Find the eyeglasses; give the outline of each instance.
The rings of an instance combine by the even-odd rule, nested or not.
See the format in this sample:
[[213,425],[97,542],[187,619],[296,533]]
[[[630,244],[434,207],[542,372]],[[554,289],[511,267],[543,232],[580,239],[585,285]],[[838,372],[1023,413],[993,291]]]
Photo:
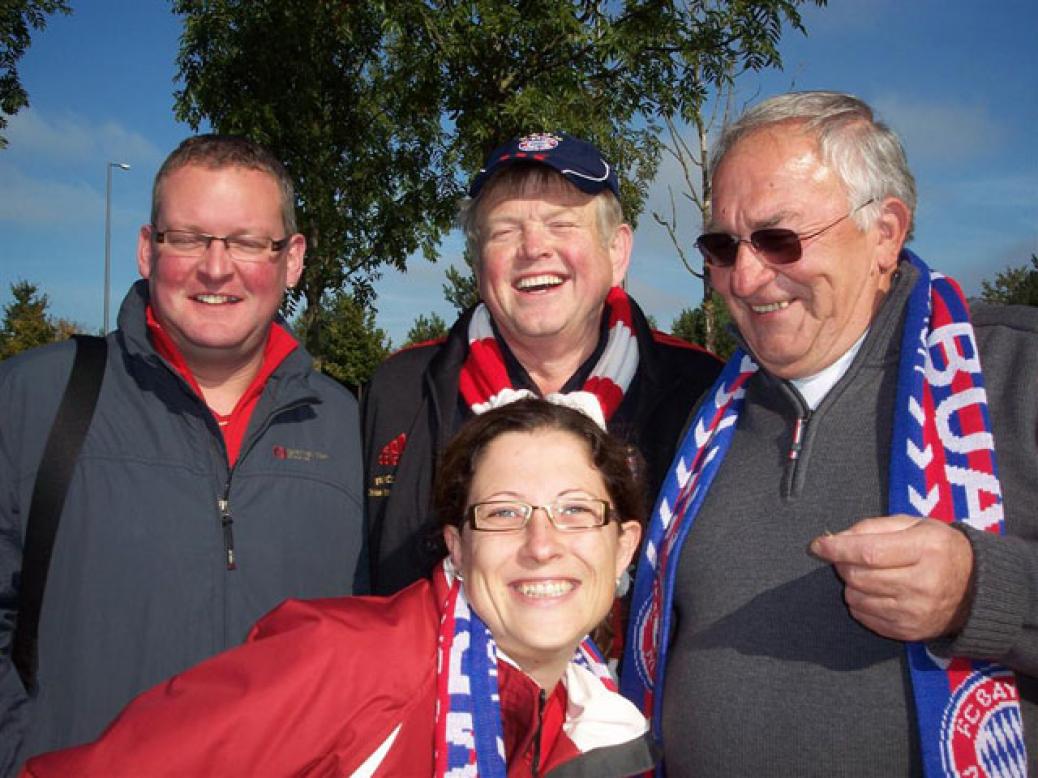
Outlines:
[[802,257],[803,242],[819,236],[841,223],[862,208],[874,202],[874,199],[870,199],[814,233],[799,234],[792,230],[781,228],[768,228],[755,231],[746,239],[721,232],[706,233],[698,237],[695,244],[703,255],[706,262],[712,266],[724,268],[731,267],[735,264],[740,244],[749,244],[757,255],[769,265],[785,265],[794,263]]
[[468,519],[474,530],[493,532],[509,532],[521,530],[528,524],[535,510],[542,509],[554,527],[561,532],[572,532],[596,528],[607,524],[613,510],[607,501],[590,498],[560,498],[548,505],[533,505],[519,501],[490,501],[474,503],[468,510]]
[[235,261],[257,263],[272,260],[272,253],[280,252],[289,243],[289,236],[279,240],[274,240],[268,237],[260,237],[244,235],[234,236],[217,236],[185,230],[172,230],[160,231],[153,228],[156,242],[167,246],[178,255],[195,258],[203,256],[213,241],[222,241],[231,259]]

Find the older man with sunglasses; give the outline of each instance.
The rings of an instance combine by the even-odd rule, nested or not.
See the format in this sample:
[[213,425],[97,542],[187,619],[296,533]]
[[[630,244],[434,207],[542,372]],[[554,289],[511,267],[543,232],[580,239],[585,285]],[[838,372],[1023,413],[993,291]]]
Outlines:
[[[167,158],[155,179],[150,223],[140,229],[136,262],[142,278],[129,290],[98,364],[104,378],[78,460],[68,462],[71,473],[48,567],[33,539],[45,518],[34,493],[53,491],[55,479],[36,476],[56,415],[74,362],[86,352],[67,342],[34,350],[0,364],[0,639],[0,776],[33,754],[94,739],[123,706],[145,688],[243,640],[254,621],[288,597],[323,597],[348,594],[361,541],[361,461],[357,402],[344,388],[313,370],[310,359],[277,314],[287,287],[294,286],[303,269],[305,237],[296,230],[292,181],[279,161],[265,149],[241,137],[205,135],[187,139]],[[26,596],[41,564],[44,584],[41,609]],[[35,639],[27,638],[32,611],[39,615]]]
[[912,231],[916,189],[899,141],[863,102],[847,95],[817,92],[778,96],[752,109],[722,135],[714,157],[711,221],[697,243],[740,333],[742,346],[698,408],[661,494],[639,565],[621,687],[653,717],[667,776],[739,775],[1024,776],[1038,771],[1038,341],[1038,309],[967,305],[958,287],[904,247]]

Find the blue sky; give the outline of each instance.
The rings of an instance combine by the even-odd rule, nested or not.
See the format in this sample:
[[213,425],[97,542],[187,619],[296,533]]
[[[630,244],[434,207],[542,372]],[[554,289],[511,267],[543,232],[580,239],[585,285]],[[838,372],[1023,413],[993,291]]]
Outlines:
[[[1008,266],[1021,266],[1038,247],[1038,82],[1038,4],[1031,0],[1001,0],[992,4],[961,0],[831,0],[827,8],[805,10],[807,36],[787,31],[781,45],[786,69],[743,79],[738,96],[743,101],[791,89],[833,89],[852,92],[870,102],[903,139],[919,188],[915,250],[932,265],[960,279],[968,295],[978,293],[981,281]],[[163,0],[73,0],[73,16],[52,18],[19,65],[22,79],[32,106],[11,119],[6,132],[10,146],[0,153],[0,227],[5,237],[0,270],[0,300],[9,301],[9,284],[22,278],[34,282],[50,296],[52,313],[97,330],[102,321],[105,173],[107,161],[129,162],[131,171],[112,171],[112,314],[136,274],[134,255],[137,227],[147,221],[151,181],[164,156],[191,130],[173,119],[172,108],[180,23]],[[664,165],[637,231],[630,280],[632,294],[666,328],[681,309],[698,303],[702,286],[685,271],[665,233],[646,214],[666,205],[668,184],[676,184],[676,169]],[[417,314],[435,311],[450,322],[455,314],[440,292],[446,264],[459,261],[462,243],[455,236],[445,240],[438,265],[414,258],[406,275],[390,270],[378,285],[378,322],[399,345]],[[683,238],[690,246],[699,226],[690,213],[684,224]]]

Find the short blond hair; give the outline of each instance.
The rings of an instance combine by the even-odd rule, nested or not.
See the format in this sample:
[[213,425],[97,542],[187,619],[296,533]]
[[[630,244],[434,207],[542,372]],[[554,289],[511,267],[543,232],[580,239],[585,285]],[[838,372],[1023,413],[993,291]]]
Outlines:
[[[516,163],[503,168],[492,177],[481,189],[476,197],[463,199],[460,204],[457,223],[464,233],[469,254],[478,261],[481,247],[480,210],[483,203],[502,197],[524,197],[554,192],[586,194],[573,184],[564,176],[546,165],[534,163]],[[606,247],[615,232],[624,222],[622,207],[616,196],[607,188],[592,196],[596,204],[596,224],[599,239]]]

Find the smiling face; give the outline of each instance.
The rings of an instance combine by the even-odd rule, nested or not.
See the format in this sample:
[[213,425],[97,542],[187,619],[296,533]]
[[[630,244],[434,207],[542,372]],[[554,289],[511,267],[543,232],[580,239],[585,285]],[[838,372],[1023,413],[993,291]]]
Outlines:
[[489,191],[479,206],[480,261],[477,274],[480,294],[509,345],[535,351],[542,347],[556,348],[560,342],[569,348],[590,353],[597,342],[604,301],[610,288],[620,283],[627,269],[631,247],[631,229],[623,223],[604,239],[599,233],[598,202],[558,177],[536,191]]
[[[812,376],[837,360],[863,335],[888,288],[908,223],[908,208],[896,198],[887,198],[874,206],[880,213],[872,225],[862,231],[852,219],[846,219],[819,236],[804,242],[802,259],[789,265],[769,266],[746,244],[741,244],[735,265],[727,268],[710,267],[711,282],[725,300],[734,321],[759,362],[772,373],[786,379]],[[712,218],[708,231],[720,231],[746,239],[753,231],[768,227],[788,228],[800,234],[811,234],[843,216],[861,203],[850,203],[839,176],[820,159],[815,139],[790,123],[767,126],[744,137],[724,156],[713,177]]]
[[[468,601],[489,628],[500,648],[545,688],[552,688],[582,639],[607,615],[614,598],[616,579],[629,564],[640,539],[640,526],[636,520],[577,532],[556,531],[543,511],[537,509],[524,529],[516,532],[486,532],[473,530],[470,524],[443,530],[453,563],[462,576]],[[491,500],[517,500],[542,506],[562,497],[610,498],[600,473],[591,463],[587,444],[572,433],[554,429],[543,429],[532,432],[507,432],[492,440],[480,456],[470,486],[467,504]]]
[[[261,361],[269,327],[287,287],[295,285],[302,271],[305,240],[301,234],[293,235],[288,246],[268,261],[245,263],[232,261],[223,243],[215,240],[202,257],[185,257],[154,241],[151,226],[141,227],[138,245],[138,266],[141,276],[149,280],[150,300],[154,314],[194,370],[202,364],[239,364]],[[179,229],[220,236],[246,235],[284,239],[280,188],[269,173],[242,167],[212,168],[190,164],[171,172],[161,185],[160,209],[154,227],[159,230]]]

